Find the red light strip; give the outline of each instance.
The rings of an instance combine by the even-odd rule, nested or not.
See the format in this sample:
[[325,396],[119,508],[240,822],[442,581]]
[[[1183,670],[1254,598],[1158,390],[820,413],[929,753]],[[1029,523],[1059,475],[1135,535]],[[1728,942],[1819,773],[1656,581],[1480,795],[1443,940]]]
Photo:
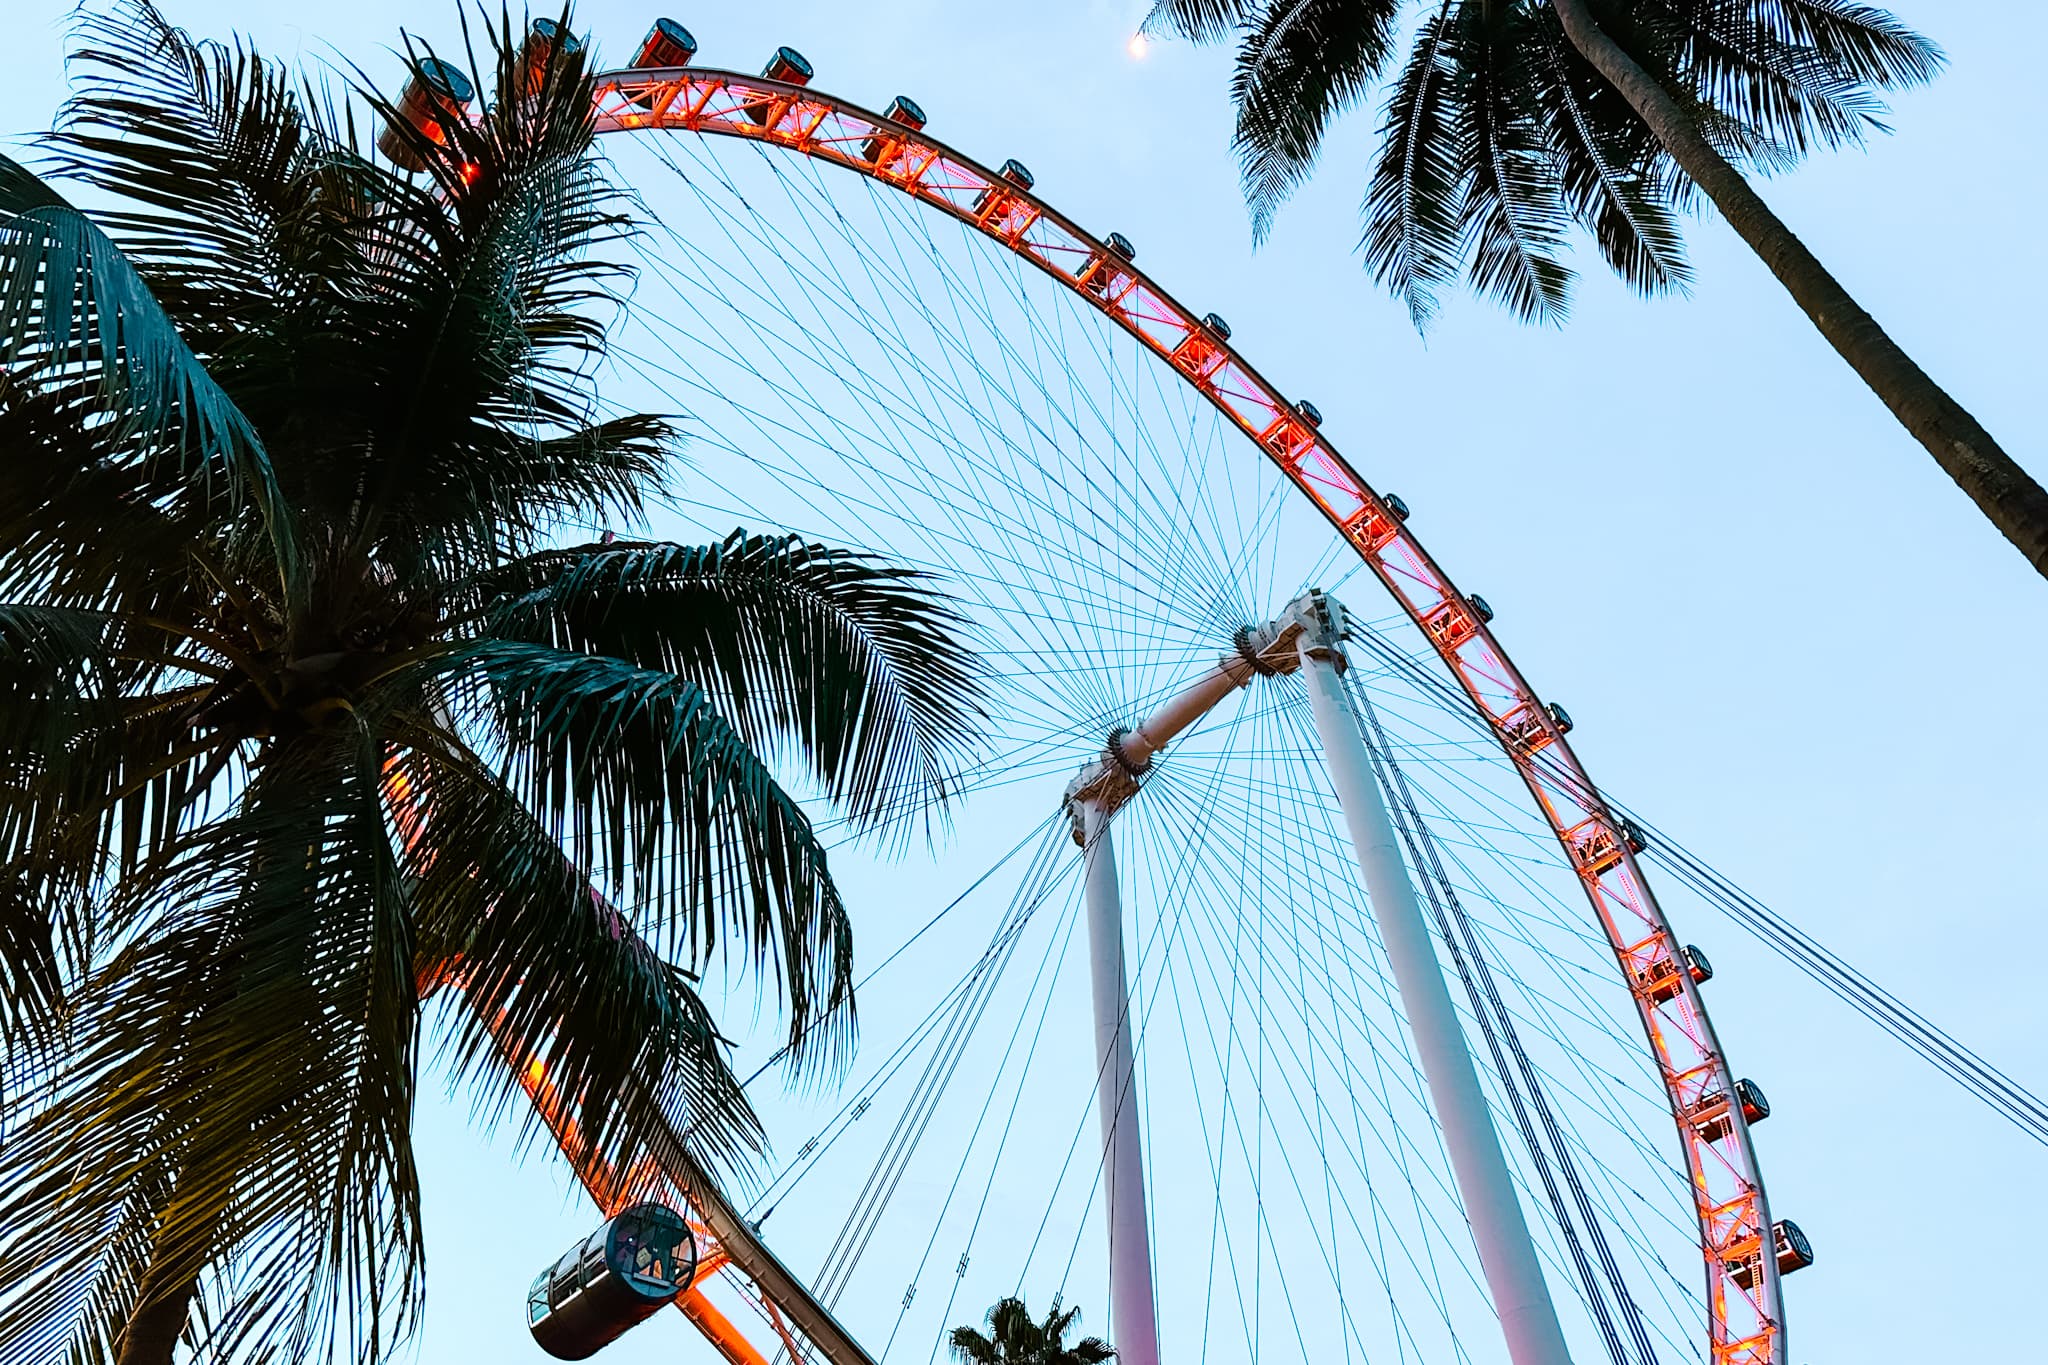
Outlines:
[[[1244,431],[1345,536],[1435,648],[1512,759],[1579,875],[1617,957],[1660,1068],[1693,1180],[1706,1272],[1713,1365],[1785,1365],[1779,1274],[1769,1232],[1771,1220],[1746,1118],[1736,1104],[1710,1140],[1687,1115],[1709,1096],[1733,1093],[1734,1082],[1697,989],[1680,956],[1682,949],[1641,872],[1621,822],[1603,801],[1557,725],[1476,612],[1387,504],[1309,422],[1229,346],[1141,271],[1029,192],[917,131],[836,98],[768,78],[691,67],[611,72],[597,79],[598,131],[682,130],[764,142],[842,166],[911,195],[996,240],[1086,299],[1150,347]],[[1661,1002],[1652,994],[1652,966],[1678,962],[1677,991]],[[1749,1289],[1736,1281],[1734,1262],[1759,1260]]]

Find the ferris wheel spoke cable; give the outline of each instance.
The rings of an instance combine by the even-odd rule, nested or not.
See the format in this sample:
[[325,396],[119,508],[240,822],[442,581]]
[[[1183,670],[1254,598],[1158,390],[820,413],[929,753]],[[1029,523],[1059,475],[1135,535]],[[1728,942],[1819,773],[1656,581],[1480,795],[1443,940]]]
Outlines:
[[[1200,928],[1205,920],[1215,944],[1210,951],[1190,961],[1205,966],[1213,993],[1223,989],[1215,963],[1222,958],[1230,961],[1228,993],[1234,1005],[1223,1021],[1223,1039],[1218,1039],[1211,1020],[1203,1019],[1217,1069],[1225,1075],[1225,1090],[1220,1111],[1223,1124],[1218,1138],[1231,1138],[1248,1174],[1256,1172],[1253,1144],[1245,1135],[1245,1122],[1237,1112],[1228,1079],[1237,1058],[1244,1057],[1249,1065],[1256,1060],[1258,1050],[1248,1043],[1238,1027],[1234,1003],[1239,996],[1252,994],[1237,988],[1244,978],[1245,920],[1240,914],[1227,926],[1222,921],[1225,913],[1246,903],[1246,882],[1271,878],[1272,869],[1244,865],[1235,882],[1224,882],[1217,871],[1211,870],[1212,891],[1194,902],[1201,916],[1195,921],[1197,945],[1205,937]],[[1398,1129],[1391,1151],[1405,1165],[1408,1134]],[[1361,1153],[1348,1151],[1353,1167],[1370,1180]],[[1299,1112],[1305,1109],[1299,1095],[1283,1072],[1281,1076]],[[1259,1122],[1267,1112],[1262,1087],[1255,1091]],[[1253,933],[1250,938],[1254,951],[1262,951],[1263,934]],[[1411,1076],[1411,1097],[1419,1097],[1420,1074]],[[1386,1146],[1385,1128],[1375,1124],[1371,1131]],[[1438,1236],[1448,1236],[1448,1230],[1441,1224],[1435,1224]],[[1370,1050],[1376,1060],[1383,1054],[1377,1045]],[[1415,1189],[1413,1179],[1404,1174],[1412,1195]],[[1439,1186],[1439,1193],[1449,1197],[1448,1184]],[[1231,946],[1227,951],[1222,942],[1227,935]],[[1357,1105],[1353,1114],[1363,1113],[1364,1105]],[[1446,1328],[1452,1326],[1446,1314]],[[1441,1305],[1441,1292],[1435,1296]]]
[[1034,863],[1035,876],[1021,884],[993,944],[995,951],[986,956],[968,993],[955,1006],[919,1080],[866,1183],[862,1187],[814,1282],[816,1293],[829,1309],[835,1307],[934,1116],[939,1101],[956,1073],[967,1043],[986,1011],[998,978],[1011,960],[1022,937],[1020,931],[1060,877],[1050,852],[1057,848],[1057,833],[1046,839],[1046,854]]
[[[1892,994],[1834,952],[1754,897],[1627,805],[1602,791],[1591,794],[1642,830],[1650,843],[1645,855],[1784,958],[2037,1141],[2048,1144],[2048,1103]],[[1484,726],[1468,707],[1445,705],[1445,709],[1483,730]]]
[[[1314,1138],[1318,1170],[1322,1173],[1328,1214],[1328,1233],[1317,1225],[1310,1195],[1302,1188],[1299,1171],[1290,1162],[1284,1166],[1316,1243],[1317,1251],[1336,1291],[1336,1301],[1348,1355],[1354,1340],[1363,1351],[1364,1344],[1355,1320],[1351,1316],[1342,1294],[1341,1247],[1332,1210],[1327,1203],[1331,1166],[1322,1124],[1328,1110],[1318,1078],[1317,1059],[1321,1049],[1311,1044],[1306,1064],[1310,1102],[1308,1107],[1314,1111]],[[1251,887],[1267,873],[1265,868],[1254,868],[1248,858],[1239,860],[1234,880],[1221,884],[1221,898],[1228,904],[1242,905],[1251,899]],[[1261,1197],[1257,1202],[1260,1225],[1254,1236],[1262,1233],[1272,1252],[1299,1345],[1299,1317],[1270,1224],[1265,1219],[1266,1202]],[[1264,1065],[1266,1030],[1260,1026],[1259,1120],[1255,1126],[1260,1136],[1254,1179],[1255,1189],[1262,1186],[1264,1132],[1271,1126],[1266,1120]],[[1298,925],[1293,925],[1297,946],[1294,958],[1296,995],[1282,997],[1301,999],[1308,964],[1298,948]],[[1256,817],[1269,826],[1285,826],[1289,813],[1281,807],[1255,807]],[[1246,847],[1273,848],[1284,842],[1285,834],[1276,828],[1270,836],[1243,841]],[[1298,1118],[1303,1112],[1299,1091],[1283,1072],[1277,1073],[1294,1101]],[[1213,803],[1192,817],[1189,823],[1212,824],[1218,818]],[[1271,993],[1258,981],[1251,993],[1253,998],[1263,1002]],[[1237,1127],[1240,1149],[1243,1145],[1241,1124]],[[1263,975],[1267,965],[1262,961],[1259,973]]]
[[[1082,475],[1086,475],[1091,472],[1086,469],[1080,469],[1076,472]],[[1100,491],[1100,489],[1097,490]]]
[[[1040,1027],[1033,1031],[1031,1044],[1017,1080],[1017,1096],[1021,1098],[1031,1059],[1036,1057],[1046,1009],[1051,1005],[1052,987],[1059,974],[1056,958],[1063,964],[1066,954],[1060,951],[1068,945],[1079,919],[1079,896],[1070,899],[1052,933],[1047,936],[1046,947],[997,1064],[939,1210],[934,1217],[924,1251],[912,1273],[910,1286],[879,1360],[885,1362],[908,1315],[916,1287],[922,1279],[953,1202],[966,1175],[983,1128],[1001,1090],[1003,1078],[1042,984],[1045,988],[1045,1000],[1038,1017]],[[962,1271],[953,1277],[956,1294],[972,1245],[971,1233],[961,1261]],[[991,1166],[991,1178],[1007,1141],[1007,1124]],[[950,1294],[940,1321],[950,1321],[954,1300]]]
[[[1472,929],[1439,859],[1402,771],[1392,756],[1376,711],[1361,687],[1347,686],[1354,714],[1363,719],[1367,751],[1412,866],[1417,870],[1436,925],[1481,1031],[1494,1074],[1510,1105],[1519,1131],[1606,1347],[1613,1365],[1630,1365],[1631,1358],[1613,1319],[1617,1310],[1623,1318],[1641,1365],[1656,1365],[1657,1354],[1566,1145]],[[1534,1108],[1551,1146],[1547,1151],[1528,1112]],[[1599,1262],[1604,1284],[1586,1255],[1588,1243]],[[1557,1185],[1560,1172],[1572,1196],[1571,1206]],[[1512,1072],[1502,1045],[1515,1061]]]
[[[1426,1158],[1405,1127],[1391,1119],[1398,1112],[1414,1113],[1423,1102],[1421,1075],[1401,1038],[1385,1033],[1366,1050],[1379,1067],[1387,1056],[1401,1056],[1408,1064],[1408,1074],[1394,1084],[1382,1071],[1377,1082],[1368,1082],[1367,1093],[1376,1096],[1376,1107],[1391,1118],[1388,1124],[1374,1124],[1366,1129],[1398,1167],[1419,1223],[1429,1235],[1422,1239],[1430,1264],[1415,1263],[1412,1248],[1403,1242],[1404,1253],[1437,1304],[1447,1330],[1456,1330],[1444,1302],[1434,1258],[1439,1244],[1450,1246],[1451,1229],[1437,1217],[1436,1206],[1423,1203],[1413,1163],[1419,1157],[1442,1202],[1454,1202],[1455,1196],[1439,1163]],[[1215,896],[1199,904],[1216,943],[1201,961],[1209,973],[1212,990],[1217,989],[1215,961],[1228,959],[1232,998],[1243,978],[1244,920],[1240,915],[1228,926],[1222,923],[1223,912],[1243,906],[1242,879],[1235,885],[1218,882]],[[1233,1014],[1225,1019],[1221,1042],[1211,1029],[1208,1037],[1219,1069],[1226,1071],[1238,1056],[1251,1060],[1256,1050],[1246,1042]],[[1250,1147],[1226,1086],[1224,1114],[1248,1173],[1252,1169]],[[1357,1147],[1339,1137],[1339,1147],[1351,1168],[1371,1187],[1370,1166],[1361,1134]],[[1316,1030],[1313,1015],[1303,1015],[1313,1050],[1335,1049],[1338,1057],[1348,1061],[1350,1053],[1338,1036],[1325,1043]],[[1355,1119],[1368,1109],[1353,1089],[1349,1094]],[[1246,870],[1246,878],[1266,879],[1274,872],[1264,866]],[[1399,1112],[1390,1100],[1393,1084],[1399,1085],[1405,1105]],[[1261,931],[1250,936],[1254,951],[1264,952],[1266,936]],[[1299,1112],[1303,1103],[1289,1082],[1286,1086]],[[1468,1284],[1477,1289],[1479,1281],[1467,1266]],[[1384,975],[1376,972],[1381,992],[1388,990]],[[1361,1013],[1361,1025],[1369,1031],[1376,1027]],[[1226,954],[1221,941],[1228,933],[1232,946]],[[1316,899],[1342,903],[1327,894]],[[1258,1110],[1266,1113],[1262,1092]],[[1263,918],[1252,927],[1264,930]],[[1326,888],[1341,895],[1343,888]]]

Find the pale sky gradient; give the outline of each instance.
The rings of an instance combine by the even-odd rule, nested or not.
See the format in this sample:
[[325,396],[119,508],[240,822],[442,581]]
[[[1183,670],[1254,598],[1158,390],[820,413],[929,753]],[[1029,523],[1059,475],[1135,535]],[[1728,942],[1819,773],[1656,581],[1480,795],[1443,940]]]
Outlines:
[[[919,98],[936,134],[989,163],[1021,157],[1049,198],[1086,225],[1129,233],[1151,273],[1196,308],[1221,311],[1261,371],[1319,403],[1334,439],[1371,480],[1408,498],[1436,555],[1463,585],[1484,591],[1524,672],[1579,721],[1572,741],[1596,777],[1755,893],[2038,1091],[2048,1086],[2037,967],[2048,955],[2040,865],[2048,820],[2048,585],[2026,568],[1826,347],[1756,261],[1716,222],[1693,231],[1699,285],[1691,301],[1638,302],[1588,260],[1575,320],[1559,333],[1518,328],[1482,303],[1455,302],[1426,345],[1363,276],[1352,249],[1371,115],[1341,125],[1318,178],[1281,216],[1271,243],[1253,252],[1229,151],[1224,55],[1165,43],[1132,58],[1138,0],[993,5],[897,0],[823,6],[673,6],[702,43],[700,62],[754,71],[777,42],[805,51],[823,88],[878,107],[900,89]],[[1821,1262],[1786,1283],[1798,1362],[2038,1360],[2048,1155],[1723,921],[1680,923],[1715,959],[1714,1017],[1738,1070],[1765,1083],[1775,1111],[1757,1138],[1775,1209],[1814,1236]],[[2038,475],[2048,476],[2039,321],[2048,308],[2039,237],[2048,202],[2035,106],[2048,10],[2007,0],[1901,0],[1891,8],[1944,43],[1953,66],[1936,85],[1897,102],[1897,134],[1766,187],[1771,201],[1898,339]],[[431,1263],[422,1362],[538,1361],[518,1315],[526,1280],[594,1221],[553,1159],[467,1133],[461,1108],[434,1102],[423,1120]],[[346,54],[389,80],[400,25],[448,42],[456,11],[446,0],[361,0],[329,5],[167,0],[169,15],[204,35],[244,31],[267,53]],[[15,0],[0,57],[0,136],[44,127],[62,94],[63,0]],[[620,62],[661,8],[589,0],[578,20]],[[713,1359],[670,1314],[605,1355],[615,1362]],[[869,962],[908,927],[884,907],[866,921]]]

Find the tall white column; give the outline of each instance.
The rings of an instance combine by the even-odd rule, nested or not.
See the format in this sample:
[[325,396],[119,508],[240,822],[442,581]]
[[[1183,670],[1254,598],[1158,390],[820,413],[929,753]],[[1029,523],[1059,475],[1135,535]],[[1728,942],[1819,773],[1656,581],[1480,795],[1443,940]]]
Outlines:
[[1333,646],[1303,639],[1302,668],[1332,782],[1342,807],[1385,949],[1391,965],[1487,1282],[1514,1365],[1570,1365],[1566,1345],[1479,1081],[1370,762],[1357,721],[1344,694]]
[[1100,1122],[1104,1152],[1104,1185],[1110,1244],[1111,1339],[1121,1365],[1157,1365],[1159,1357],[1145,1185],[1134,1076],[1133,1026],[1126,976],[1120,895],[1109,813],[1094,801],[1078,802],[1084,841],[1084,888],[1088,917]]

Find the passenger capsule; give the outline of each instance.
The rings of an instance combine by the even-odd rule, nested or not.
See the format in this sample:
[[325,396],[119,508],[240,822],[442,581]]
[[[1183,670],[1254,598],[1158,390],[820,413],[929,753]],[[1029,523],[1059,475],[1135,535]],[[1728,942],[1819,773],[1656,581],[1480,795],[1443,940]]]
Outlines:
[[[1725,1095],[1715,1094],[1710,1096],[1693,1106],[1688,1115],[1700,1139],[1710,1143],[1722,1140],[1734,1132],[1729,1103]],[[1769,1117],[1770,1107],[1760,1088],[1754,1081],[1744,1078],[1735,1083],[1733,1094],[1741,1109],[1744,1121],[1752,1126]]]
[[[397,118],[434,143],[446,145],[448,125],[460,120],[474,97],[474,86],[459,68],[431,57],[418,62],[395,107]],[[380,151],[400,167],[412,171],[424,170],[426,162],[393,123],[387,125],[376,142]]]
[[1135,248],[1128,238],[1119,232],[1112,231],[1106,239],[1106,244],[1110,250],[1128,262],[1135,260]]
[[1219,314],[1212,312],[1205,315],[1201,324],[1220,339],[1227,342],[1232,334],[1229,325]]
[[814,74],[811,64],[796,50],[787,46],[780,46],[763,69],[762,76],[799,86],[807,85]]
[[1303,399],[1296,402],[1294,406],[1299,415],[1311,426],[1318,428],[1322,425],[1323,417],[1318,408],[1310,401]]
[[664,17],[656,19],[631,65],[638,69],[674,68],[688,66],[698,51],[698,45],[692,34],[676,20]]
[[914,130],[920,130],[925,127],[927,121],[925,113],[915,101],[904,95],[896,95],[883,113],[885,118]]
[[1547,704],[1546,708],[1555,726],[1560,734],[1568,734],[1573,728],[1573,720],[1567,711],[1560,705],[1554,702]]
[[1467,599],[1474,615],[1482,624],[1491,622],[1494,618],[1494,611],[1482,596],[1475,594],[1469,594]]
[[1410,511],[1405,501],[1395,494],[1383,494],[1381,500],[1386,508],[1400,521],[1404,522],[1409,519]]
[[529,1328],[537,1344],[551,1356],[565,1360],[584,1360],[663,1307],[691,1285],[696,1269],[696,1243],[681,1215],[660,1204],[644,1203],[617,1214],[539,1275],[529,1292],[528,1306]]
[[[1696,984],[1703,984],[1712,979],[1714,973],[1710,961],[1700,949],[1692,945],[1685,945],[1682,954],[1688,973]],[[1642,852],[1642,845],[1638,842],[1631,847],[1634,852]]]
[[[1004,162],[998,173],[1001,179],[1027,192],[1035,186],[1035,179],[1029,169],[1018,160],[1011,158]],[[998,187],[992,185],[980,192],[973,202],[971,212],[978,216],[987,211],[1002,196]]]
[[[1797,1224],[1787,1220],[1780,1220],[1773,1227],[1772,1236],[1779,1274],[1784,1275],[1812,1265],[1815,1258],[1811,1244]],[[1737,1285],[1746,1290],[1754,1288],[1759,1278],[1759,1256],[1752,1256],[1726,1263],[1730,1277]]]
[[[896,95],[882,114],[884,119],[912,130],[920,130],[926,125],[926,115],[919,105],[907,96]],[[878,129],[863,143],[863,158],[869,163],[879,164],[894,144],[899,145],[901,140],[890,137],[886,129]]]
[[543,18],[533,20],[523,46],[521,56],[522,92],[530,97],[541,89],[559,52],[563,57],[573,57],[583,50],[583,41],[572,34],[565,32],[557,21]]

